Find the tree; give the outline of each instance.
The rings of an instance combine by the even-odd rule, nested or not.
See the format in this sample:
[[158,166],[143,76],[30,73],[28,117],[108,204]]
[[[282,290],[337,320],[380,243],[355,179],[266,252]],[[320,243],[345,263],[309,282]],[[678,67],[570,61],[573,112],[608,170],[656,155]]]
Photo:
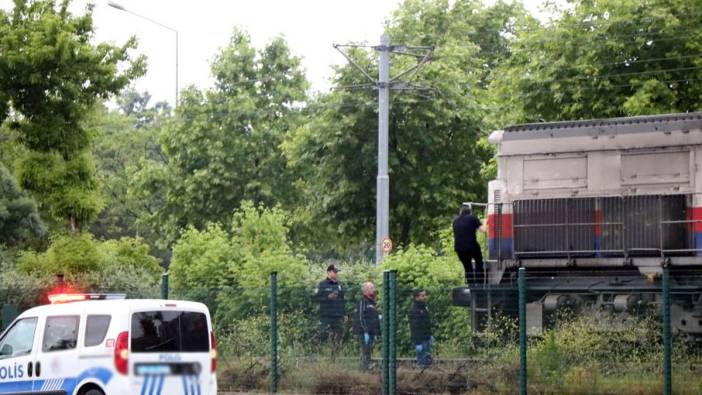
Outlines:
[[[482,43],[492,46],[510,29],[511,15],[519,15],[520,10],[499,5],[501,13],[482,6],[479,2],[417,1],[405,1],[394,15],[389,27],[392,42],[437,46],[435,59],[417,75],[415,83],[433,88],[436,94],[428,96],[392,92],[391,96],[389,134],[390,214],[390,236],[400,244],[433,242],[435,238],[434,231],[443,227],[463,201],[484,201],[487,183],[481,176],[481,169],[493,154],[488,145],[482,142],[490,128],[484,121],[487,111],[485,83],[489,78],[489,65],[493,58],[481,58]],[[320,97],[309,108],[308,122],[287,139],[284,146],[290,162],[305,174],[304,188],[309,202],[311,225],[327,232],[321,239],[341,241],[337,246],[353,242],[363,245],[372,239],[375,222],[375,204],[377,149],[377,106],[374,91],[335,91]],[[342,86],[363,83],[362,77],[353,67],[345,66],[336,70],[335,85]],[[375,54],[358,50],[352,54],[355,61],[377,76]],[[393,57],[393,74],[410,66],[413,59]]]
[[109,111],[105,108],[99,108],[89,120],[89,124],[97,131],[92,151],[96,158],[97,174],[106,204],[104,208],[90,226],[90,231],[97,237],[106,239],[127,236],[138,236],[144,238],[149,244],[154,245],[159,237],[155,230],[141,222],[153,209],[154,200],[143,196],[134,189],[138,186],[134,181],[142,162],[165,163],[158,139],[162,125],[170,121],[172,115],[169,107],[160,102],[150,106],[148,93],[139,93],[129,88],[118,97],[119,109]]
[[134,78],[144,73],[144,58],[130,59],[128,52],[137,45],[134,38],[121,47],[105,44],[94,45],[90,43],[93,31],[92,6],[88,6],[85,15],[75,16],[68,12],[69,0],[63,0],[58,4],[53,0],[16,0],[12,12],[0,11],[0,84],[0,123],[9,117],[9,126],[19,134],[19,141],[30,151],[18,166],[18,177],[21,185],[36,196],[40,203],[47,206],[54,217],[69,221],[72,230],[76,232],[99,212],[101,205],[92,157],[88,150],[93,134],[84,123],[85,117],[97,102],[117,93]]
[[[170,269],[174,291],[191,299],[208,301],[213,313],[220,307],[232,314],[236,312],[261,312],[260,307],[266,303],[258,303],[268,295],[269,276],[271,272],[280,272],[280,283],[282,287],[304,286],[309,281],[309,267],[305,259],[295,254],[290,243],[288,224],[290,214],[279,208],[267,208],[263,206],[255,206],[251,201],[244,201],[233,215],[231,229],[227,229],[218,224],[208,224],[204,230],[198,230],[192,227],[185,230],[175,244],[173,259]],[[307,292],[304,299],[309,299]]]
[[38,237],[43,235],[46,230],[37,210],[35,201],[19,188],[14,178],[0,162],[0,244],[14,246],[31,237]]
[[546,26],[534,26],[530,29],[519,32],[513,46],[512,56],[504,62],[497,75],[494,87],[498,99],[505,109],[502,113],[502,123],[588,119],[676,112],[696,111],[702,108],[702,62],[698,56],[702,49],[702,25],[700,21],[700,1],[673,0],[627,1],[616,0],[592,1],[576,0],[563,9],[553,9],[557,16]]
[[183,91],[175,119],[167,124],[160,139],[166,163],[147,162],[139,176],[144,194],[162,202],[151,219],[151,223],[159,227],[171,242],[180,230],[190,225],[203,230],[208,222],[222,222],[227,226],[232,214],[245,199],[270,205],[295,201],[296,195],[291,181],[293,177],[279,148],[284,136],[299,124],[300,105],[305,101],[308,84],[300,67],[300,60],[291,54],[284,40],[276,38],[262,50],[257,52],[251,45],[249,36],[236,30],[229,44],[217,57],[212,66],[212,73],[215,79],[215,88],[205,92],[192,88]]

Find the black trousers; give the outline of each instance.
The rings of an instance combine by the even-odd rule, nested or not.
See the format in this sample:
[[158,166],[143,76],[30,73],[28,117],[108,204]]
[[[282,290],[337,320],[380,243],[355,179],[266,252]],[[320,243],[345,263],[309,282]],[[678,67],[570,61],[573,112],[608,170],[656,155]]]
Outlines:
[[[476,285],[483,284],[484,280],[484,267],[481,248],[477,246],[467,250],[455,250],[464,268],[466,285]],[[475,269],[473,269],[473,259],[475,262]]]
[[343,321],[342,317],[325,317],[320,319],[319,330],[319,339],[321,343],[329,342],[334,346],[338,345],[341,341],[343,336]]

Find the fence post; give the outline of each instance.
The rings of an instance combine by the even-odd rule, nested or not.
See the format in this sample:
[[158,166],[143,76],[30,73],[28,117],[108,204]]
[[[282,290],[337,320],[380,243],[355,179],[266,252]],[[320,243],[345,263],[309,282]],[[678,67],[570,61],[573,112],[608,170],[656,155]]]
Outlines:
[[162,299],[167,300],[169,297],[169,273],[165,271],[162,275],[162,280],[161,289]]
[[389,339],[390,350],[389,361],[390,365],[389,382],[389,394],[394,395],[397,387],[396,383],[397,367],[396,339],[397,319],[397,271],[393,269],[390,273],[390,294],[389,325]]
[[519,336],[520,358],[519,387],[519,395],[527,395],[527,349],[526,326],[526,278],[525,268],[520,267],[518,271],[518,283],[519,305]]
[[664,348],[663,352],[664,378],[664,395],[672,395],[672,380],[671,373],[672,369],[671,362],[671,350],[672,346],[670,312],[670,289],[669,268],[667,264],[664,264],[663,268],[662,291],[662,306],[663,342]]
[[277,393],[278,385],[278,343],[277,316],[277,272],[272,272],[270,276],[271,289],[270,308],[271,330],[270,328],[271,344],[271,393]]
[[383,271],[383,308],[382,313],[385,314],[385,319],[381,321],[382,337],[382,391],[383,395],[389,395],[390,391],[389,382],[390,378],[389,367],[390,356],[389,325],[390,295],[390,271]]

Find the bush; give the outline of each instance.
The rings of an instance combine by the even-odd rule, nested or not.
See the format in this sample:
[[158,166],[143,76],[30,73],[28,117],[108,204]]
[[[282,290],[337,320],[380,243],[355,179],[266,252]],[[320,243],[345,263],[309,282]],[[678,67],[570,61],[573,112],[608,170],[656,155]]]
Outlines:
[[[237,259],[238,251],[232,244],[228,234],[218,224],[212,224],[202,231],[189,227],[181,236],[173,248],[173,259],[169,268],[171,283],[174,293],[207,303],[212,308],[215,304],[217,290],[223,287],[235,286],[236,275],[233,262]],[[202,298],[211,291],[215,292],[208,297]]]
[[22,255],[19,262],[19,270],[26,273],[33,273],[54,275],[58,273],[71,274],[89,272],[97,269],[102,259],[98,248],[98,244],[88,232],[76,235],[71,235],[61,234],[52,237],[49,248],[45,253],[39,254],[32,252],[27,252]]
[[61,235],[53,237],[48,250],[43,253],[23,252],[20,256],[16,270],[12,269],[4,272],[10,281],[21,282],[36,303],[46,302],[45,295],[56,288],[56,274],[64,274],[65,289],[77,291],[102,291],[125,292],[131,297],[150,297],[158,295],[158,286],[161,270],[157,260],[149,254],[149,247],[139,238],[125,238],[103,242],[94,240],[92,235],[85,233],[77,235]]

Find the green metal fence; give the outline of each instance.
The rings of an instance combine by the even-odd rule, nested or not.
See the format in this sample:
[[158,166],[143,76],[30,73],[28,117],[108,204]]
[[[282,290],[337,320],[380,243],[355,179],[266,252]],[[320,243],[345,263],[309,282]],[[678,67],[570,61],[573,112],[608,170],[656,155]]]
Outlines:
[[[491,314],[475,314],[470,307],[456,306],[452,300],[454,284],[420,287],[406,272],[386,271],[377,276],[346,282],[341,271],[344,314],[337,329],[320,322],[319,305],[314,285],[290,284],[283,273],[271,273],[269,283],[259,288],[245,289],[237,285],[216,288],[169,289],[166,275],[161,287],[152,293],[173,299],[202,301],[210,308],[216,329],[219,360],[219,390],[243,393],[430,394],[503,393],[604,393],[633,394],[642,393],[687,394],[702,393],[702,352],[692,337],[681,331],[680,307],[690,308],[690,317],[695,317],[693,297],[690,306],[682,304],[688,297],[679,290],[699,280],[699,274],[675,271],[663,266],[660,277],[653,277],[645,289],[637,291],[637,298],[604,300],[597,309],[571,303],[568,299],[543,300],[543,328],[536,332],[533,320],[534,286],[555,275],[550,272],[520,268],[515,274],[510,293],[496,293],[491,302]],[[381,335],[370,342],[371,363],[364,365],[361,359],[365,338],[353,325],[362,295],[362,283],[372,281],[379,292],[374,296],[380,319]],[[420,290],[425,291],[427,300],[424,305],[430,318],[430,338],[413,339],[413,325]],[[0,300],[5,325],[18,311],[32,306],[25,303],[13,311],[8,300]],[[491,287],[484,284],[472,289],[475,298],[481,298],[479,291]],[[479,331],[473,330],[472,318],[481,319]],[[588,299],[592,294],[581,294],[571,299]],[[627,284],[620,282],[622,295],[629,289]],[[565,283],[574,279],[560,278]]]

